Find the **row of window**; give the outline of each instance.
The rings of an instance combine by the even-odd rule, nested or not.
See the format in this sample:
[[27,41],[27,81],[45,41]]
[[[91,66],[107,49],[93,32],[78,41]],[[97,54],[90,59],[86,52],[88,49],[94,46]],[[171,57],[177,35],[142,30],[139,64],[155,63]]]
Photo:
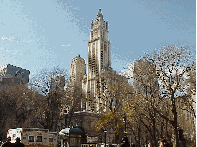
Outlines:
[[97,28],[102,27],[106,29],[108,29],[108,22],[104,23],[106,22],[103,23],[99,22],[98,18],[96,22],[95,20],[94,25],[92,22],[91,26],[91,29],[95,28],[93,29]]
[[[34,139],[35,141],[34,137],[35,136],[29,136],[29,142],[35,142]],[[36,142],[42,142],[42,136],[37,136]],[[49,142],[53,142],[53,138],[49,138]],[[25,139],[26,139],[26,137],[22,138]],[[45,137],[45,139],[46,139],[46,138]]]

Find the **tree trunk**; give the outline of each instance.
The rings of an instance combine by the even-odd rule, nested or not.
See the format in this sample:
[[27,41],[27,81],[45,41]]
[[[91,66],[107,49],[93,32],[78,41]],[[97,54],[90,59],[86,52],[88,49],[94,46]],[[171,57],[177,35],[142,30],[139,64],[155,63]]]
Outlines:
[[162,119],[163,121],[162,120],[161,125],[160,131],[161,129],[160,138],[164,137],[163,136],[163,129],[164,123],[162,122],[164,122],[164,119]]
[[177,114],[175,100],[174,96],[174,92],[173,92],[171,97],[172,107],[172,112],[174,116],[173,124],[174,130],[174,138],[175,136],[174,141],[174,147],[179,147],[179,140],[178,135],[177,120]]
[[173,147],[179,147],[179,138],[178,134],[177,121],[177,113],[175,108],[174,116],[174,120],[173,124],[174,130],[175,141],[173,142],[175,142],[175,146]]
[[[158,146],[156,138],[156,131],[155,118],[153,118],[153,147],[157,147]],[[154,113],[154,115],[155,115],[155,114]]]
[[138,127],[138,145],[141,146],[141,141],[140,134],[141,136],[140,130],[141,132],[140,128],[140,124]]

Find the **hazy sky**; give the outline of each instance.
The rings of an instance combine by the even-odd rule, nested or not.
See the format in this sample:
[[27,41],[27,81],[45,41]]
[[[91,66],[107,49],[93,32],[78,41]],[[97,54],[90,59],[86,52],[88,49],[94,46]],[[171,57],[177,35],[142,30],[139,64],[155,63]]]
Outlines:
[[70,70],[70,64],[73,58],[79,54],[85,59],[87,64],[88,45],[90,26],[91,20],[95,20],[100,7],[104,17],[109,23],[109,39],[111,42],[111,50],[112,68],[120,72],[126,64],[135,60],[144,55],[147,50],[152,50],[160,45],[175,44],[181,43],[193,46],[196,44],[196,0],[0,0],[0,66],[8,63],[17,66],[30,70],[31,76],[35,74],[43,68],[51,68],[58,65],[62,68]]

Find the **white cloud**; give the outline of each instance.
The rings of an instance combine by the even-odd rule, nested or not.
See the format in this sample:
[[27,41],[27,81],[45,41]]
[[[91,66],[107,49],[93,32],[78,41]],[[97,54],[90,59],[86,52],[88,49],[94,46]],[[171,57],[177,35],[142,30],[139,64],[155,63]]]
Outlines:
[[71,44],[67,45],[61,45],[64,46],[71,46]]
[[24,39],[21,41],[16,40],[16,42],[32,42],[34,40],[26,40]]
[[2,39],[2,40],[6,40],[13,41],[17,38],[12,37],[8,37],[8,38],[3,36]]
[[23,39],[22,41],[15,39],[17,38],[11,37],[6,37],[4,36],[0,39],[5,40],[11,41],[22,42],[32,42],[34,40],[27,40]]

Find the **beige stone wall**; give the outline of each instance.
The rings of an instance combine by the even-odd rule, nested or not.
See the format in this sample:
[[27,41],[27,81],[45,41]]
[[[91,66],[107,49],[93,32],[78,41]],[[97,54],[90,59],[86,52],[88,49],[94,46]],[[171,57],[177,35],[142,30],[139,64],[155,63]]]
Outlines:
[[70,83],[74,85],[76,84],[81,86],[82,82],[81,84],[84,75],[86,74],[86,69],[85,60],[83,59],[79,56],[74,58],[73,58],[71,63],[70,72]]
[[[78,57],[73,58],[72,60],[70,72],[70,82],[69,86],[72,87],[77,86],[81,87],[82,95],[85,99],[81,100],[81,107],[82,109],[76,112],[76,111],[72,114],[66,114],[64,118],[68,120],[71,119],[70,127],[73,126],[80,126],[84,128],[87,133],[86,136],[104,136],[103,132],[95,132],[95,123],[103,112],[110,108],[110,106],[115,99],[112,95],[109,94],[110,89],[110,85],[114,84],[119,81],[128,81],[125,77],[119,75],[111,68],[110,49],[110,42],[108,39],[108,22],[104,21],[101,11],[100,10],[95,21],[91,23],[90,38],[88,42],[88,54],[87,71],[87,75],[86,73],[85,62],[82,58]],[[115,139],[114,131],[109,129],[108,134],[107,134],[109,143],[112,143],[113,141],[108,138],[111,138]],[[66,109],[69,107],[65,107],[65,108],[67,112],[70,111]],[[69,127],[69,126],[65,124],[65,127]],[[67,117],[70,115],[72,117]],[[115,101],[113,104],[115,105]]]
[[85,94],[87,98],[86,107],[88,111],[97,112],[101,112],[99,111],[104,108],[100,108],[104,106],[106,102],[102,101],[104,89],[106,83],[105,80],[107,76],[104,75],[108,73],[103,71],[111,70],[110,51],[110,43],[108,40],[108,22],[105,22],[102,14],[100,9],[99,11],[96,20],[91,22],[90,39],[88,42],[88,61],[87,65],[88,67],[86,85],[86,87],[84,83],[85,91],[86,89]]

